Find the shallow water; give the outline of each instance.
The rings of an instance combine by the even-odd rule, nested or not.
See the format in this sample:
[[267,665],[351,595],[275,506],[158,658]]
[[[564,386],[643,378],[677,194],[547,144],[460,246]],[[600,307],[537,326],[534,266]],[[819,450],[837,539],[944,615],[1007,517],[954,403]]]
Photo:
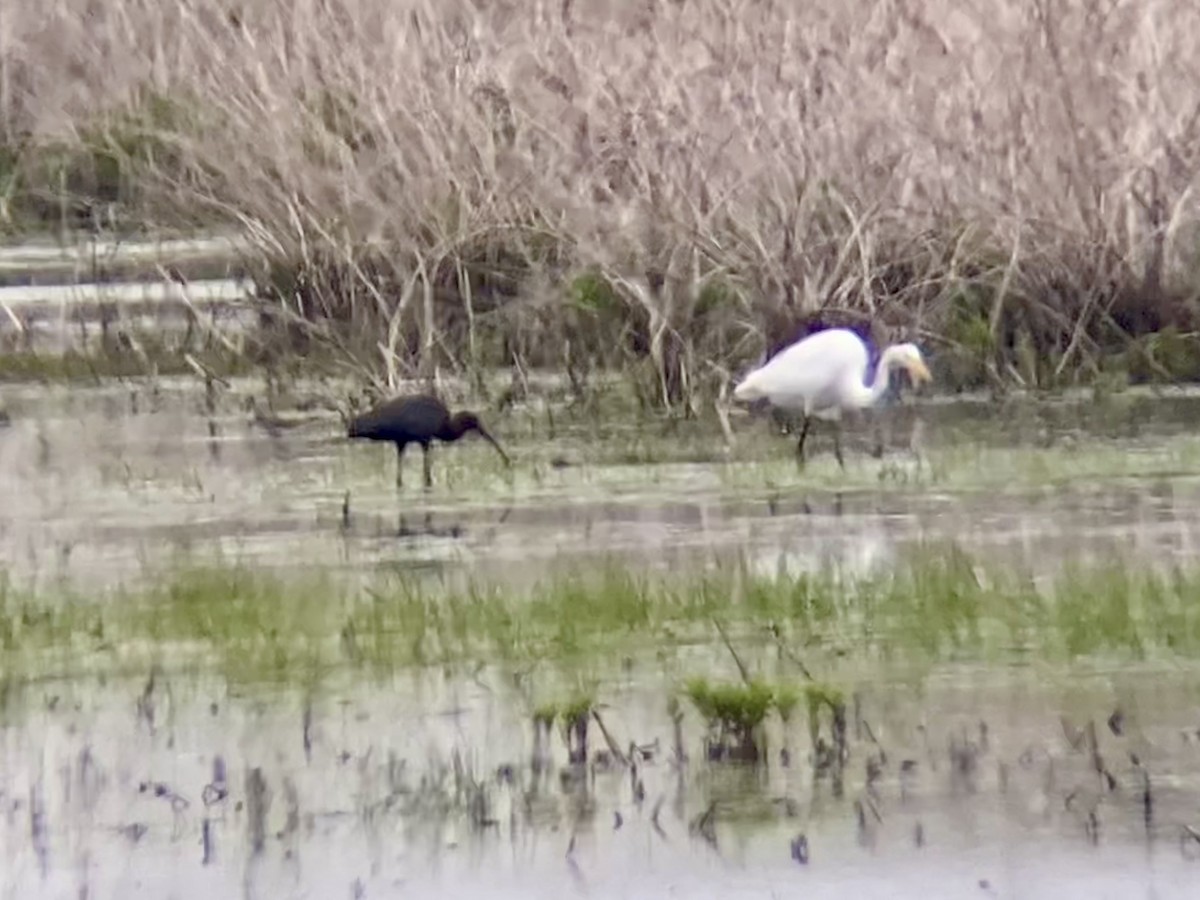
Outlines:
[[57,354],[69,350],[93,352],[99,337],[121,329],[134,334],[184,330],[198,313],[230,335],[242,329],[251,313],[241,302],[253,288],[237,261],[242,242],[232,237],[151,241],[123,241],[85,237],[73,242],[38,241],[0,247],[0,352],[11,349],[43,354]]
[[[156,669],[68,680],[51,653],[41,678],[0,680],[0,838],[6,851],[0,897],[585,896],[598,897],[1192,897],[1200,854],[1200,670],[1188,659],[1091,658],[1052,663],[1016,649],[1000,662],[933,661],[919,667],[842,648],[824,673],[854,696],[842,785],[814,764],[806,717],[769,728],[766,765],[706,762],[703,723],[685,702],[679,748],[666,703],[689,675],[737,680],[728,652],[714,641],[572,667],[545,662],[402,670],[380,680],[347,668],[308,694],[303,683],[234,685],[211,668],[185,666],[163,645]],[[1185,391],[1041,403],[939,398],[882,412],[885,453],[874,459],[871,427],[850,428],[847,473],[836,470],[822,434],[803,474],[765,420],[738,414],[734,453],[698,427],[590,421],[519,407],[487,419],[518,464],[509,473],[480,441],[435,451],[433,491],[421,491],[419,452],[405,459],[406,487],[396,491],[391,449],[345,441],[336,415],[308,412],[296,427],[267,431],[243,404],[256,386],[239,382],[211,408],[192,382],[139,380],[96,386],[0,385],[0,562],[10,582],[51,594],[65,581],[86,595],[184,561],[238,561],[295,574],[333,569],[354,580],[386,569],[445,583],[525,584],[603,561],[678,572],[745,558],[758,572],[889,569],[920,544],[950,541],[981,559],[1053,577],[1067,562],[1194,563],[1200,531],[1200,441],[1192,437],[1200,399]],[[634,772],[618,763],[595,725],[588,765],[570,765],[562,731],[536,737],[533,709],[580,691],[594,695],[617,748],[652,747]],[[793,680],[765,647],[752,662]],[[798,835],[807,840],[807,862],[792,856]]]
[[[241,397],[229,397],[210,415],[201,392],[185,382],[162,382],[151,391],[142,386],[5,387],[9,424],[0,431],[0,556],[15,581],[125,581],[172,557],[221,558],[289,569],[307,565],[363,572],[383,566],[446,576],[469,571],[480,578],[527,580],[551,567],[608,558],[677,569],[741,553],[766,570],[812,568],[833,562],[859,571],[887,564],[915,543],[953,538],[967,548],[1053,572],[1066,558],[1105,559],[1116,553],[1167,563],[1193,558],[1200,534],[1200,452],[1162,461],[1153,454],[1186,436],[1200,399],[1140,400],[1088,422],[1087,410],[1017,409],[1003,423],[981,404],[935,405],[893,411],[893,434],[907,434],[913,420],[921,419],[929,462],[921,469],[895,447],[882,461],[857,452],[841,474],[820,446],[803,475],[788,456],[789,442],[755,419],[736,422],[742,438],[775,454],[774,461],[727,461],[715,439],[700,438],[698,461],[670,459],[671,438],[652,438],[668,449],[663,462],[634,464],[621,461],[631,436],[613,427],[601,442],[590,425],[559,422],[552,440],[519,415],[494,417],[493,426],[519,464],[507,473],[487,446],[476,440],[434,450],[435,489],[421,490],[419,449],[406,455],[407,485],[398,492],[394,486],[395,454],[390,447],[345,441],[337,416],[320,412],[301,415],[298,426],[272,433],[254,422]],[[1018,447],[996,463],[1012,470],[986,490],[971,489],[975,477],[997,477],[977,448]],[[1101,457],[1097,478],[1070,478],[1075,465]],[[557,456],[577,461],[564,469],[550,464]]]
[[[656,747],[633,773],[623,766],[569,766],[557,735],[539,756],[532,729],[498,672],[465,682],[429,674],[378,688],[354,683],[310,703],[298,695],[237,698],[216,681],[159,675],[154,683],[48,684],[27,693],[22,726],[3,728],[4,896],[195,897],[485,895],[690,896],[1055,897],[1191,897],[1200,846],[1191,835],[1200,780],[1195,674],[1152,667],[1122,672],[1091,670],[1059,680],[1021,669],[1001,675],[958,665],[931,673],[919,693],[877,677],[861,681],[841,793],[828,776],[813,778],[802,724],[772,738],[770,762],[761,767],[705,764],[696,722],[687,720],[680,764],[654,676],[607,680],[605,721],[615,740]],[[1097,750],[1113,785],[1101,778],[1086,743],[1073,748],[1068,735],[1090,720],[1097,727]],[[803,834],[808,860],[796,861],[791,844]],[[867,785],[868,760],[881,761],[878,777]],[[1120,709],[1120,735],[1104,723]]]

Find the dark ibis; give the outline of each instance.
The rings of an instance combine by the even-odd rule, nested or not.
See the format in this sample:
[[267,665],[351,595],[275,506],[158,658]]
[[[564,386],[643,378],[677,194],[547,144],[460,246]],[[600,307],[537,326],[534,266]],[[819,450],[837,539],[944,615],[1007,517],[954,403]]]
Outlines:
[[475,431],[495,448],[507,465],[511,465],[509,457],[473,412],[461,411],[452,414],[443,402],[431,395],[413,395],[393,398],[352,419],[348,427],[348,437],[395,443],[397,450],[397,486],[402,486],[403,451],[409,443],[419,443],[423,448],[424,482],[427,488],[432,486],[429,450],[433,438],[446,443],[457,441],[470,431]]

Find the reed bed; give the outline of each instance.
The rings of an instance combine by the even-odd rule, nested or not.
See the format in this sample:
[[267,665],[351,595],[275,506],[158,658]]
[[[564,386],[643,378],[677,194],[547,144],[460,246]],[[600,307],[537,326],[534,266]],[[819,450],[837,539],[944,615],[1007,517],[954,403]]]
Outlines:
[[480,3],[469,0],[193,0],[186,2],[55,0],[5,10],[0,52],[0,217],[13,229],[83,218],[100,228],[120,217],[156,227],[235,225],[250,242],[247,258],[268,333],[298,353],[320,344],[381,388],[408,377],[509,365],[517,385],[532,367],[560,368],[581,388],[598,371],[628,371],[647,405],[693,409],[748,364],[819,321],[856,324],[880,340],[903,337],[924,341],[951,385],[1061,385],[1105,375],[1165,379],[1200,375],[1200,355],[1191,349],[1200,247],[1195,196],[1200,147],[1200,8],[1166,0],[1005,0],[1001,3],[893,0],[718,0]]

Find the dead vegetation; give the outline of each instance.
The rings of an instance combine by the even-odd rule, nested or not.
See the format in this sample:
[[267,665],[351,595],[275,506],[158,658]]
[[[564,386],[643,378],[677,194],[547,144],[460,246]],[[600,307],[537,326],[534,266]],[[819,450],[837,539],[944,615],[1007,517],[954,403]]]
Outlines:
[[1200,9],[1164,0],[1007,0],[1003,3],[822,0],[799,7],[779,0],[480,3],[469,0],[200,0],[171,6],[143,0],[55,0],[9,10],[0,51],[0,221],[64,224],[81,215],[96,228],[113,209],[153,223],[232,221],[247,235],[263,313],[281,342],[320,343],[380,385],[407,376],[512,365],[516,384],[532,366],[564,369],[579,388],[598,370],[628,371],[646,404],[687,410],[818,312],[825,319],[870,324],[880,338],[904,335],[927,343],[950,384],[1054,386],[1113,373],[1146,379],[1200,376],[1200,355],[1190,348],[1200,262],[1196,187],[1200,148]]

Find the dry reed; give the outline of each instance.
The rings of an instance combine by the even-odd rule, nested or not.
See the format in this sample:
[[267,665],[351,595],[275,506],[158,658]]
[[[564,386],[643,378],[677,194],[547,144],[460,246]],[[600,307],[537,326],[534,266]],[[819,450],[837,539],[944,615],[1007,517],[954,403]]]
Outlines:
[[8,6],[0,14],[0,108],[9,161],[0,156],[0,186],[9,198],[38,177],[27,149],[97,140],[120,170],[121,193],[162,218],[180,215],[237,223],[251,239],[265,306],[362,361],[365,353],[385,381],[440,366],[561,366],[578,382],[596,367],[622,366],[642,374],[649,401],[684,404],[789,335],[808,314],[874,323],[879,337],[913,336],[930,344],[959,382],[1061,383],[1098,370],[1108,352],[1166,328],[1189,333],[1200,274],[1197,180],[1200,157],[1200,6],[1174,0],[672,0],[526,2],[467,0],[49,0]]

